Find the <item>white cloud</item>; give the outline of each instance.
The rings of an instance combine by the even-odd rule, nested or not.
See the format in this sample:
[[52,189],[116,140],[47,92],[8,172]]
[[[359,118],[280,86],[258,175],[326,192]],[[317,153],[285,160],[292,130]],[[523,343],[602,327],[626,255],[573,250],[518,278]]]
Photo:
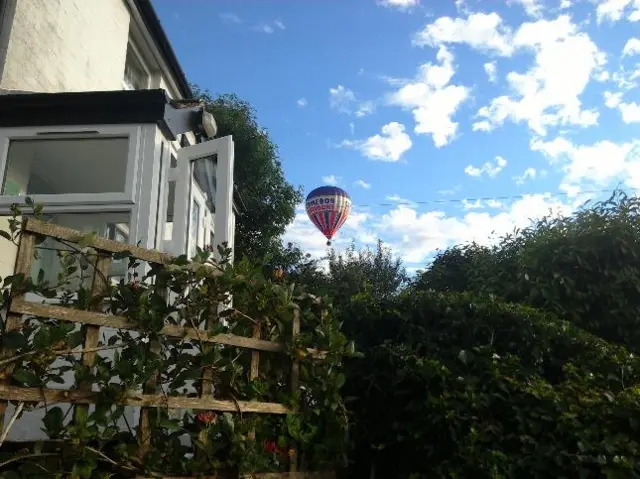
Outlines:
[[286,27],[283,22],[279,20],[276,20],[271,22],[259,24],[258,26],[254,27],[254,30],[264,33],[269,34],[273,34],[275,31],[275,29],[284,30]]
[[[573,207],[548,194],[526,195],[506,206],[497,200],[488,200],[482,205],[497,211],[469,211],[461,216],[450,216],[440,210],[420,211],[421,207],[410,201],[395,195],[388,197],[389,201],[395,204],[385,213],[376,215],[356,209],[352,211],[350,217],[334,239],[334,247],[339,250],[346,248],[352,239],[365,244],[373,244],[380,236],[409,266],[424,263],[434,255],[438,249],[472,241],[487,245],[496,242],[500,236],[513,231],[517,227],[521,228],[528,226],[531,220],[548,215],[550,211],[554,214],[569,214]],[[284,238],[285,242],[291,241],[300,245],[315,258],[322,258],[326,253],[325,238],[319,233],[308,219],[303,209],[299,209],[294,221],[288,228]],[[468,202],[471,210],[475,209],[475,202]]]
[[330,108],[346,114],[355,114],[355,116],[359,118],[367,115],[375,111],[375,104],[371,101],[360,102],[353,91],[339,84],[337,87],[329,89],[329,98]]
[[640,105],[634,102],[630,103],[620,103],[619,107],[622,117],[623,122],[627,124],[632,123],[640,123]]
[[417,206],[417,204],[410,200],[402,197],[396,194],[392,195],[388,195],[384,198],[387,200],[400,205],[411,206]]
[[500,156],[496,156],[494,162],[488,161],[483,164],[480,168],[469,165],[464,169],[465,174],[475,177],[480,177],[483,173],[490,177],[494,177],[507,166],[507,160]]
[[419,5],[420,1],[418,0],[379,0],[378,4],[388,8],[393,8],[404,11],[409,10]]
[[623,48],[622,55],[623,57],[628,56],[635,55],[640,53],[640,39],[633,37],[628,40]]
[[408,206],[399,206],[381,217],[375,224],[375,231],[390,232],[395,235],[393,239],[386,237],[393,250],[400,253],[404,261],[411,264],[422,262],[433,255],[437,250],[453,245],[473,241],[483,244],[490,244],[496,241],[500,235],[510,232],[516,227],[525,227],[530,224],[530,219],[543,217],[548,214],[550,209],[556,214],[569,212],[571,208],[548,195],[528,195],[512,203],[509,208],[493,215],[488,212],[470,212],[461,217],[448,216],[442,211],[419,212],[416,208]]
[[374,112],[375,110],[375,106],[373,102],[371,101],[365,101],[360,104],[355,112],[355,116],[359,118],[365,116]]
[[487,75],[490,82],[495,83],[497,80],[497,73],[496,62],[494,61],[490,62],[484,63],[484,69]]
[[218,16],[223,22],[228,23],[233,23],[238,24],[242,23],[242,19],[237,15],[233,13],[227,12],[229,13],[222,13]]
[[521,185],[523,184],[528,180],[532,180],[536,178],[537,174],[537,172],[535,168],[529,167],[524,171],[522,175],[515,177],[516,183],[517,185]]
[[625,13],[628,14],[626,17],[630,22],[640,21],[640,0],[600,0],[596,10],[598,24],[604,21],[610,21],[614,23],[621,20],[625,17]]
[[457,193],[461,190],[461,185],[456,185],[455,187],[441,190],[438,190],[437,194],[445,196],[449,196],[453,195]]
[[365,182],[365,181],[361,179],[354,181],[354,185],[360,187],[364,189],[371,189],[371,183]]
[[609,108],[614,108],[618,107],[621,102],[622,98],[622,92],[616,92],[614,93],[606,90],[603,94],[605,101],[605,105]]
[[341,178],[334,175],[329,175],[327,176],[323,176],[322,179],[323,183],[328,185],[335,186],[339,184]]
[[342,85],[338,85],[337,87],[329,89],[329,94],[330,108],[343,112],[350,112],[351,104],[357,100],[353,91],[347,88]]
[[405,131],[405,126],[397,122],[392,122],[383,126],[380,134],[373,135],[365,140],[344,140],[339,146],[358,150],[366,157],[375,160],[390,162],[396,162],[400,160],[403,154],[412,147],[412,141],[409,135]]
[[306,99],[307,98],[301,97],[303,98],[298,99],[296,103],[298,107],[302,108],[306,107],[308,103]]
[[543,6],[540,0],[511,0],[512,3],[518,4],[525,10],[526,14],[532,17],[537,18],[541,16],[543,10]]
[[480,108],[477,114],[478,120],[473,126],[474,130],[489,131],[509,120],[516,123],[525,122],[531,130],[540,135],[545,135],[549,126],[572,125],[584,127],[597,124],[599,113],[595,110],[584,110],[579,98],[591,78],[597,74],[606,61],[606,57],[597,47],[587,34],[578,31],[568,15],[562,15],[554,20],[542,20],[522,24],[513,37],[511,45],[515,48],[531,51],[535,54],[535,63],[526,73],[511,72],[506,76],[511,90],[511,95],[504,95],[494,98],[489,105]]
[[421,46],[430,46],[434,47],[446,44],[467,44],[475,49],[498,54],[504,56],[509,56],[514,52],[510,40],[511,32],[509,28],[503,24],[502,19],[497,13],[474,13],[465,18],[440,17],[434,22],[425,26],[414,38],[414,44]]
[[590,145],[575,145],[565,138],[559,137],[552,141],[546,142],[538,138],[533,140],[530,145],[532,150],[541,152],[555,165],[560,167],[564,174],[561,187],[564,191],[575,192],[587,187],[600,188],[606,188],[613,182],[622,180],[628,187],[635,188],[640,187],[640,140],[618,143],[607,140],[600,141]]
[[420,66],[415,80],[406,84],[390,96],[390,103],[412,111],[416,124],[414,131],[419,134],[430,134],[436,147],[443,147],[452,140],[457,131],[458,123],[453,121],[452,118],[462,103],[469,98],[470,91],[467,87],[448,84],[455,73],[453,62],[453,55],[442,45],[438,50],[437,57],[439,64],[427,63]]
[[568,9],[572,7],[572,0],[561,0],[560,3],[559,8],[562,10]]

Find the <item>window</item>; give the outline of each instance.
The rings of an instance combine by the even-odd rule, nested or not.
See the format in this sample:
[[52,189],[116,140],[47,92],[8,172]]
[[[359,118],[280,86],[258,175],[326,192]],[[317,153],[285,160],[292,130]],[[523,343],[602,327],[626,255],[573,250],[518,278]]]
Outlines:
[[114,193],[124,193],[126,188],[129,141],[128,137],[111,137],[103,138],[79,138],[10,140],[6,171],[1,194],[9,196],[44,195]]
[[198,246],[199,235],[200,225],[200,206],[197,201],[193,200],[192,205],[191,218],[191,222],[189,230],[190,234],[189,257],[193,257],[196,253],[196,246]]
[[129,42],[127,50],[125,64],[123,79],[123,85],[125,89],[132,90],[138,90],[148,88],[148,78],[149,76],[146,71],[134,46]]
[[[100,213],[66,213],[45,215],[45,220],[57,225],[74,229],[84,232],[94,232],[99,236],[125,243],[129,243],[129,225],[131,217],[129,213],[104,212]],[[44,279],[52,284],[56,283],[58,275],[61,271],[60,262],[57,251],[70,250],[66,245],[49,237],[37,246],[38,255],[32,264],[31,276],[35,281],[41,268],[44,272]],[[92,279],[93,269],[89,267],[85,269],[79,268],[69,284],[71,290],[77,289],[81,283],[88,288]],[[126,271],[126,260],[114,260],[109,271],[109,276],[120,278]],[[1,248],[3,255],[8,254],[12,244],[3,240]],[[80,264],[87,263],[81,255],[76,255]]]

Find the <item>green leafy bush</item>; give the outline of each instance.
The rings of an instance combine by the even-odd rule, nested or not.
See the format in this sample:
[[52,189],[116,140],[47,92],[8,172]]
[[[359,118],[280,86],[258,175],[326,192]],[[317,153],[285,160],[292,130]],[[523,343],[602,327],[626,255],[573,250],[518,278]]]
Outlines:
[[[367,475],[370,463],[375,465],[376,477],[545,478],[634,477],[640,473],[640,441],[640,395],[638,385],[640,365],[634,355],[623,347],[609,343],[551,315],[527,307],[504,303],[493,297],[470,294],[424,292],[403,295],[390,307],[369,311],[368,319],[380,333],[378,344],[365,348],[366,360],[349,362],[347,394],[353,395],[348,404],[352,415],[355,446],[353,477]],[[353,311],[362,311],[367,298],[362,296],[352,304]],[[367,328],[362,334],[370,336],[371,330]]]

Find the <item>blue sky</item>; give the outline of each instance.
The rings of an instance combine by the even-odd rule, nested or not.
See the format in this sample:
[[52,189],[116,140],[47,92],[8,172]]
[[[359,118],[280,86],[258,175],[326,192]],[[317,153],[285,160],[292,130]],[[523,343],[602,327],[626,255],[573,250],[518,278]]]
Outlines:
[[[425,266],[438,248],[472,240],[486,242],[548,212],[566,213],[595,195],[587,192],[622,186],[632,191],[640,186],[640,93],[636,87],[640,79],[640,0],[216,0],[153,0],[189,80],[216,93],[234,92],[252,104],[280,151],[287,179],[307,192],[322,184],[338,184],[350,193],[355,205],[352,215],[333,243],[341,249],[354,240],[360,245],[371,245],[378,237],[390,245],[412,270]],[[301,211],[285,236],[319,257],[325,252],[324,240]]]

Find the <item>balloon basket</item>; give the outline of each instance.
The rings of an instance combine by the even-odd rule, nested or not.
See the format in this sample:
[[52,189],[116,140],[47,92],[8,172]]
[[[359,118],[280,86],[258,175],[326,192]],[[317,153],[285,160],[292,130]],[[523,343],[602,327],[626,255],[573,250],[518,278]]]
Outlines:
[[326,244],[329,248],[332,244],[332,243],[329,239],[329,242],[328,240]]

